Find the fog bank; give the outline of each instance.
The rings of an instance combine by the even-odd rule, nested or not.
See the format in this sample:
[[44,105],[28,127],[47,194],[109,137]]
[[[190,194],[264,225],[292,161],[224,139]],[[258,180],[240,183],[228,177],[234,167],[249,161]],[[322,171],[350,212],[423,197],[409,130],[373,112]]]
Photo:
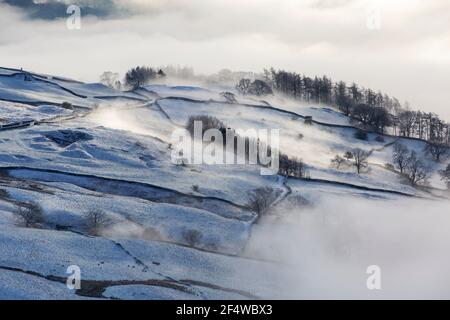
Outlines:
[[[449,280],[450,253],[450,203],[433,201],[408,199],[395,201],[358,199],[329,196],[312,208],[292,209],[288,212],[278,212],[283,218],[277,221],[266,221],[255,227],[252,238],[247,250],[249,254],[280,261],[284,265],[288,266],[287,270],[280,268],[280,274],[263,276],[275,277],[286,291],[279,293],[281,298],[352,298],[359,299],[426,298],[450,298]],[[381,267],[381,290],[368,290],[366,284],[369,275],[366,271],[371,264]]]

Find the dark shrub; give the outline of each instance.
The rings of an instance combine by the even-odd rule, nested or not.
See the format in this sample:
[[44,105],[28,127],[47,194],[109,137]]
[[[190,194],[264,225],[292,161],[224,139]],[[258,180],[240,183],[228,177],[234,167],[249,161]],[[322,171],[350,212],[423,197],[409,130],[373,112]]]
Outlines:
[[73,110],[73,105],[71,103],[67,102],[63,102],[61,106],[61,107],[66,109]]
[[210,129],[214,129],[223,130],[226,128],[225,124],[215,117],[211,116],[202,115],[199,115],[195,116],[191,116],[188,120],[186,127],[189,133],[193,136],[194,134],[194,125],[196,121],[198,121],[202,123],[202,134],[203,136],[204,132]]
[[145,67],[137,67],[130,70],[126,73],[125,78],[125,84],[133,89],[136,89],[143,85],[147,84],[150,80],[154,79],[157,77],[157,73],[154,69],[147,67],[143,66]]
[[365,131],[360,129],[355,132],[354,137],[359,140],[362,140],[367,141],[368,139],[368,133]]
[[183,238],[189,246],[193,247],[199,244],[201,241],[203,237],[203,235],[200,231],[191,229],[189,230],[185,230],[183,233]]

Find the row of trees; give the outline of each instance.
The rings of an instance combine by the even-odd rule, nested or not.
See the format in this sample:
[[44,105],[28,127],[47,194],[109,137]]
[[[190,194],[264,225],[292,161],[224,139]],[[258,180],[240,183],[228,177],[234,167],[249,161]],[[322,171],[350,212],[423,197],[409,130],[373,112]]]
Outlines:
[[[137,86],[139,81],[139,85],[142,85],[142,77],[136,74],[148,74],[147,80],[144,79],[144,81],[162,78],[166,77],[183,81],[198,82],[215,85],[219,84],[222,85],[234,85],[241,79],[251,79],[251,81],[261,78],[260,74],[252,73],[254,72],[232,71],[228,69],[223,69],[216,73],[208,75],[195,74],[194,69],[188,66],[170,65],[155,68],[139,67],[134,68],[129,71],[131,81],[123,80],[122,82],[118,73],[107,71],[100,76],[100,81],[107,86],[121,90],[122,87],[132,88]],[[146,69],[151,69],[149,73]]]
[[265,69],[263,77],[264,81],[275,90],[295,98],[311,103],[327,104],[334,105],[347,115],[364,126],[379,132],[383,133],[387,127],[392,127],[395,135],[420,138],[433,143],[450,145],[450,125],[441,119],[436,114],[419,111],[412,111],[406,102],[404,106],[395,98],[381,92],[359,87],[356,83],[348,84],[342,81],[334,82],[326,76],[313,78],[296,73],[272,69]]
[[[14,217],[18,226],[26,228],[40,228],[44,227],[47,222],[42,207],[38,204],[33,202],[31,203],[21,203],[17,205],[13,212]],[[101,231],[112,224],[112,220],[109,218],[105,212],[98,210],[92,210],[83,214],[85,228],[88,234],[96,236],[100,235]]]
[[[394,166],[390,165],[393,170],[397,169],[401,175],[407,178],[412,185],[426,185],[429,177],[431,170],[427,168],[414,150],[411,150],[401,143],[394,144],[393,159]],[[359,175],[364,169],[368,168],[368,160],[370,156],[370,152],[357,148],[346,152],[343,156],[337,155],[331,161],[332,166],[339,170],[350,167],[354,167]],[[441,174],[443,178],[450,182],[450,164],[446,170],[442,171]]]
[[345,168],[350,167],[354,167],[359,175],[364,169],[368,168],[368,160],[370,156],[370,152],[368,152],[359,148],[354,149],[346,152],[343,156],[337,155],[331,161],[332,166],[339,170]]
[[402,110],[394,119],[393,125],[395,134],[406,137],[416,137],[430,142],[436,144],[441,144],[450,145],[450,125],[441,119],[436,115],[432,113],[425,113],[420,111]]
[[[143,66],[139,66],[129,70],[126,74],[124,80],[124,86],[129,89],[137,89],[143,85],[147,84],[151,81],[157,79],[166,78],[166,73],[161,69],[156,69],[149,67]],[[121,81],[119,79],[119,74],[109,71],[105,71],[100,77],[100,82],[112,88],[116,89],[121,90],[123,86]]]
[[286,177],[306,178],[308,177],[307,168],[306,164],[300,159],[296,157],[290,158],[286,155],[284,154],[280,154],[279,159],[279,174],[280,174]]
[[310,103],[314,103],[334,105],[345,114],[366,128],[382,133],[388,128],[392,128],[392,133],[399,136],[419,138],[435,144],[450,145],[450,124],[443,120],[437,114],[411,110],[407,102],[403,106],[397,98],[390,96],[379,91],[361,87],[354,83],[348,84],[342,81],[334,82],[326,76],[318,77],[310,77],[293,72],[288,72],[283,70],[265,69],[263,74],[258,75],[253,73],[235,72],[225,69],[214,75],[208,76],[198,76],[194,74],[194,70],[190,67],[170,66],[159,68],[154,68],[142,66],[131,69],[126,73],[123,86],[117,73],[109,72],[102,73],[100,81],[108,86],[120,89],[124,86],[128,88],[135,89],[153,80],[163,78],[167,76],[188,79],[200,80],[208,82],[229,82],[239,78],[240,80],[236,87],[239,92],[244,95],[249,94],[260,96],[272,94],[273,90]]
[[130,88],[135,89],[139,88],[139,87],[148,83],[152,80],[159,78],[163,78],[167,75],[161,69],[158,71],[150,67],[144,67],[146,66],[140,67],[130,69],[125,76],[125,85]]
[[273,94],[273,91],[271,87],[264,81],[257,79],[253,81],[250,79],[241,79],[237,85],[236,84],[236,89],[240,94],[244,95],[248,95],[265,96],[271,94]]
[[[224,148],[226,147],[228,137],[234,139],[234,153],[238,155],[238,146],[243,144],[244,148],[245,158],[246,163],[250,162],[251,152],[256,151],[255,155],[257,164],[267,166],[267,164],[261,164],[260,153],[266,153],[268,157],[271,157],[273,151],[270,145],[267,145],[258,138],[240,136],[234,129],[230,128],[217,118],[213,116],[201,115],[190,116],[186,124],[186,128],[192,137],[194,137],[196,122],[201,122],[202,126],[202,136],[208,129],[216,129],[221,132],[223,139],[221,142]],[[307,167],[301,159],[287,156],[287,155],[280,152],[279,155],[279,163],[278,174],[288,177],[307,178]],[[232,135],[228,135],[227,132],[232,132]],[[252,146],[257,147],[252,150]]]
[[413,185],[426,184],[430,174],[431,170],[424,165],[423,161],[419,158],[415,150],[410,150],[404,145],[400,143],[396,143],[394,146],[393,157],[394,166],[399,170],[400,174],[404,175]]

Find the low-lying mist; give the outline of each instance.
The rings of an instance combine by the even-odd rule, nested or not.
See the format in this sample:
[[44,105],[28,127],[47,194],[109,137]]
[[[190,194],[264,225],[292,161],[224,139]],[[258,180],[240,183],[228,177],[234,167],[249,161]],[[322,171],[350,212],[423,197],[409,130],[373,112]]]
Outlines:
[[[392,299],[397,298],[450,298],[450,232],[450,201],[415,200],[411,199],[397,200],[367,200],[348,197],[328,196],[311,208],[292,208],[276,213],[281,219],[266,219],[254,228],[253,234],[247,249],[247,254],[280,262],[285,268],[280,268],[280,273],[275,275],[260,275],[264,277],[272,276],[286,290],[276,293],[275,298],[311,299],[316,298]],[[369,290],[366,284],[370,274],[366,273],[367,268],[372,265],[380,266],[381,272],[381,290]]]
[[87,119],[92,122],[105,127],[118,130],[122,130],[141,135],[147,135],[155,137],[162,140],[168,140],[171,132],[170,128],[165,127],[161,125],[161,122],[148,107],[143,107],[129,106],[119,103],[112,103],[110,104],[104,104],[99,107],[88,116]]

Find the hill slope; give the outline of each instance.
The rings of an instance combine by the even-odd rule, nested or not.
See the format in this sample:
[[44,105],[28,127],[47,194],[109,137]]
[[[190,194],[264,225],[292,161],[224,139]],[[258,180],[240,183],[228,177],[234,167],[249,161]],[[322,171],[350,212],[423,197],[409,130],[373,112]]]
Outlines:
[[[368,141],[357,140],[347,118],[332,109],[319,106],[305,106],[276,98],[264,102],[241,96],[236,103],[229,104],[216,89],[184,86],[150,85],[133,92],[122,92],[97,84],[87,84],[63,78],[47,76],[10,69],[0,69],[0,189],[0,276],[2,284],[0,298],[13,299],[78,299],[82,298],[157,299],[242,299],[322,296],[320,291],[299,292],[298,284],[291,276],[300,272],[298,263],[275,254],[291,234],[279,242],[266,236],[297,220],[299,215],[324,210],[323,205],[332,199],[340,199],[337,203],[354,202],[372,208],[380,204],[422,200],[437,204],[446,193],[436,174],[431,180],[432,189],[413,188],[397,173],[384,166],[392,161],[392,145],[398,139],[386,136],[382,143],[371,133]],[[171,134],[176,128],[183,127],[191,115],[213,115],[232,128],[280,128],[280,148],[283,153],[304,159],[311,179],[286,179],[280,176],[260,176],[260,167],[245,165],[176,165],[171,162]],[[272,212],[255,227],[256,215],[247,206],[250,191],[267,186],[281,191]],[[358,175],[352,167],[341,170],[330,167],[330,159],[353,148],[360,148],[371,152],[369,171]],[[46,221],[38,229],[18,226],[14,214],[18,206],[39,202]],[[98,210],[108,215],[108,222],[99,234],[92,234],[86,227],[86,214]],[[82,287],[78,290],[66,289],[67,267],[78,265],[82,272]],[[400,139],[405,144],[421,153],[425,142]],[[313,125],[305,124],[304,116],[313,116]],[[429,161],[435,170],[443,166]],[[63,107],[68,101],[73,107]]]

